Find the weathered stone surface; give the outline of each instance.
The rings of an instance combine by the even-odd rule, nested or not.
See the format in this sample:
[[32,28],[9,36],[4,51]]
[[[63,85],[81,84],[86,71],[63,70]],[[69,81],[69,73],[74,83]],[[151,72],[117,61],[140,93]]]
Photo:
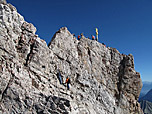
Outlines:
[[[16,8],[9,4],[0,4],[0,113],[13,113],[17,114],[21,113],[30,114],[38,114],[36,113],[45,114],[66,114],[70,113],[71,114],[142,114],[139,103],[137,102],[142,85],[140,75],[134,68],[134,60],[131,54],[127,55],[121,54],[115,48],[106,47],[98,42],[90,40],[84,37],[79,41],[70,33],[66,27],[64,27],[57,31],[48,46],[45,41],[39,38],[38,35],[35,35],[36,29],[32,24],[25,22],[23,17],[19,14],[17,12]],[[70,90],[67,90],[66,85],[60,83],[57,77],[57,71],[60,70],[64,83],[67,75],[70,75],[71,81]]]
[[0,0],[0,4],[7,4],[6,0]]

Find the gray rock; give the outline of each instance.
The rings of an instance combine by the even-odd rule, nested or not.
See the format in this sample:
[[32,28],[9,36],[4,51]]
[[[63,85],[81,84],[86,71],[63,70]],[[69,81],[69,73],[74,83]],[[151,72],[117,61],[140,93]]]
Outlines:
[[7,4],[6,0],[0,0],[0,4],[5,4],[6,5]]
[[17,13],[17,9],[11,4],[7,4],[11,11],[16,11]]
[[[133,55],[129,54],[129,55],[120,54],[118,50],[113,48],[107,47],[94,40],[93,41],[84,37],[78,41],[68,30],[66,27],[61,28],[60,30],[56,32],[48,46],[45,41],[41,39],[35,34],[36,28],[32,24],[25,22],[23,17],[19,14],[14,6],[7,4],[0,4],[0,103],[0,113],[12,113],[16,114],[20,113],[31,114],[43,113],[64,114],[84,114],[82,113],[91,114],[131,114],[135,113],[142,114],[139,103],[137,102],[142,85],[140,75],[134,68],[134,60]],[[62,76],[63,82],[65,82],[67,76],[70,75],[70,90],[67,90],[66,84],[60,84],[57,75],[58,69]]]

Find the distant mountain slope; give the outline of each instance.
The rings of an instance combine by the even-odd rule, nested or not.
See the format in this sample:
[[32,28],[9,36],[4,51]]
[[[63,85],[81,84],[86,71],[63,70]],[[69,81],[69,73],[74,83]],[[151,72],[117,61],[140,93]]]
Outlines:
[[145,114],[152,114],[152,103],[148,101],[142,100],[140,103],[142,109],[144,113]]
[[139,99],[140,101],[145,100],[146,100],[150,102],[152,102],[152,88],[146,95]]
[[139,99],[146,95],[148,92],[148,91],[152,89],[152,82],[143,81],[143,86],[140,94]]

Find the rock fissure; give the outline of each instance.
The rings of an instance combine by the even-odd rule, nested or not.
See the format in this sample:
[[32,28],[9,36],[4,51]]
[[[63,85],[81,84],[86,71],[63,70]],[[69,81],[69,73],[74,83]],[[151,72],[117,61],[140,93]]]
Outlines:
[[120,63],[118,76],[119,78],[119,80],[117,84],[119,94],[118,92],[117,94],[119,95],[116,95],[116,97],[119,101],[120,99],[120,97],[122,93],[121,94],[122,90],[122,87],[121,89],[122,85],[122,78],[123,80],[122,75],[123,77],[125,70],[124,72],[125,66],[125,56],[122,61]]
[[33,54],[34,54],[33,51],[35,44],[35,39],[32,39],[31,42],[32,42],[30,46],[30,51],[27,55],[25,66],[27,66],[31,59]]

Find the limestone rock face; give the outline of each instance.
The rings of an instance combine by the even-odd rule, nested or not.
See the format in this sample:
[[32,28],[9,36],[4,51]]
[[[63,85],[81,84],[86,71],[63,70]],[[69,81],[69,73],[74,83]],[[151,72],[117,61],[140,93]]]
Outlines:
[[7,4],[6,0],[0,0],[0,4]]
[[[84,37],[79,41],[70,33],[66,27],[64,27],[57,31],[48,46],[45,41],[41,39],[35,34],[36,28],[32,24],[25,22],[23,17],[19,14],[17,12],[16,8],[10,4],[4,3],[0,0],[0,5],[0,113],[31,114],[61,114],[59,113],[68,114],[142,114],[139,103],[137,102],[142,85],[140,75],[134,68],[134,59],[131,54],[127,55],[121,54],[115,48],[106,47],[98,42],[90,40]],[[67,91],[66,84],[60,84],[57,75],[58,70],[61,74],[64,83],[67,76],[70,75],[70,90]]]

